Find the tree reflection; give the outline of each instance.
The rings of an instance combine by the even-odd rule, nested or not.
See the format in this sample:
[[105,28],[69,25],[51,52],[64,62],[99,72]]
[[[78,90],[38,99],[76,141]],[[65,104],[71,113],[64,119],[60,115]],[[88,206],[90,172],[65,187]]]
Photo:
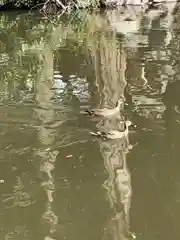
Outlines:
[[[131,200],[131,179],[126,162],[126,155],[128,151],[129,144],[129,139],[122,139],[124,140],[104,141],[99,140],[100,149],[104,162],[104,164],[109,175],[108,180],[103,184],[107,192],[107,196],[113,213],[107,224],[107,229],[104,233],[103,239],[124,239],[128,239],[135,236],[129,232],[130,223],[129,218],[129,212]],[[126,53],[123,44],[118,45],[115,34],[109,32],[108,38],[102,34],[99,41],[99,49],[91,48],[96,71],[96,83],[97,83],[100,96],[100,103],[101,107],[107,106],[113,103],[114,105],[119,97],[124,98],[124,91],[126,84],[125,76],[126,64]],[[97,124],[96,126],[105,130],[112,129],[119,129],[123,130],[124,125],[120,124],[120,120],[124,116],[118,116],[111,119],[105,119]]]
[[[29,215],[33,206],[32,220],[40,205],[43,209],[36,218],[35,224],[38,229],[40,221],[42,228],[39,235],[46,240],[58,239],[57,235],[71,236],[70,230],[79,236],[79,229],[86,228],[86,223],[82,223],[87,215],[81,215],[82,211],[89,213],[89,206],[83,209],[80,205],[87,201],[89,196],[94,194],[88,184],[74,178],[70,160],[63,164],[64,169],[68,169],[67,174],[72,181],[62,174],[62,185],[56,182],[56,167],[59,150],[79,142],[79,137],[86,138],[83,127],[86,122],[85,118],[80,119],[79,112],[80,105],[86,105],[92,99],[101,107],[113,107],[119,98],[126,98],[130,106],[127,111],[123,110],[120,116],[97,123],[96,127],[103,130],[114,129],[123,129],[124,124],[119,121],[127,118],[138,119],[141,130],[149,130],[157,136],[166,136],[167,155],[176,159],[178,155],[179,131],[179,75],[179,16],[174,16],[174,22],[170,21],[168,26],[172,25],[173,31],[169,31],[165,25],[167,16],[151,18],[150,13],[143,17],[141,12],[132,11],[134,26],[138,33],[117,37],[117,30],[119,13],[109,11],[103,14],[85,14],[78,19],[64,23],[62,21],[54,23],[37,21],[33,26],[27,21],[21,21],[19,17],[12,21],[1,18],[0,62],[1,66],[1,107],[2,135],[14,128],[18,128],[13,144],[17,141],[21,146],[17,149],[7,146],[6,150],[1,151],[3,159],[14,154],[18,156],[28,151],[32,162],[28,165],[28,159],[25,166],[32,166],[37,170],[33,177],[40,179],[40,183],[35,180],[38,191],[34,195],[27,189],[20,166],[11,162],[12,168],[18,168],[19,172],[13,187],[8,193],[2,195],[2,201],[4,208],[17,209],[27,209]],[[106,223],[103,239],[128,239],[136,237],[131,232],[130,210],[132,193],[131,180],[131,173],[127,165],[127,157],[130,150],[129,138],[118,141],[99,141],[99,146],[106,170],[109,178],[103,184],[111,211],[111,215]],[[29,229],[33,223],[28,222],[27,226],[15,223],[11,234],[11,225],[5,235],[5,239],[10,239],[16,232],[19,239],[27,238],[23,236],[30,236]],[[55,210],[55,192],[57,195],[57,183],[60,188],[68,189],[68,199],[62,199],[60,208],[62,210],[60,214]],[[25,137],[18,142],[18,135],[22,130],[34,143],[30,146],[22,147]],[[98,224],[94,220],[94,214],[91,221],[98,226],[87,227],[92,231],[93,227],[99,230],[103,220]],[[85,196],[87,191],[87,199],[80,195],[81,185],[84,184]],[[24,30],[16,33],[13,29],[23,24]],[[154,172],[154,164],[151,169],[147,168],[148,174]],[[73,186],[78,200],[72,197]],[[16,105],[16,110],[9,109],[9,105]],[[77,174],[84,172],[82,158],[81,169]],[[67,120],[73,120],[72,126],[67,124]],[[163,167],[170,167],[170,164],[163,162]],[[73,106],[62,106],[70,101]],[[72,210],[73,202],[79,209]],[[59,214],[64,220],[63,225],[59,220]],[[28,175],[28,181],[31,185],[32,177]],[[22,105],[25,106],[26,111],[22,112]],[[8,116],[9,112],[19,114]],[[10,129],[10,123],[16,123],[20,125],[12,125]],[[88,130],[94,124],[87,126]],[[71,225],[71,219],[76,223]],[[81,220],[77,221],[79,217],[83,216]],[[24,128],[25,123],[29,128]],[[175,182],[171,182],[171,188]],[[4,39],[5,33],[8,37]],[[138,18],[137,23],[134,17]],[[75,141],[71,142],[74,136]],[[94,68],[94,72],[89,66]],[[33,132],[32,136],[28,132]],[[171,176],[167,174],[169,180]]]

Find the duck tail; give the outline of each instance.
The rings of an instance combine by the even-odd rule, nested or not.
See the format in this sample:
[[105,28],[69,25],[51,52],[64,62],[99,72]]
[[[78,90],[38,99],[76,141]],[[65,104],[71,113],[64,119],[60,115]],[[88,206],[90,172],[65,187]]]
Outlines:
[[101,136],[101,132],[90,132],[91,135],[100,137]]
[[83,113],[86,115],[94,115],[94,112],[90,110],[87,110]]

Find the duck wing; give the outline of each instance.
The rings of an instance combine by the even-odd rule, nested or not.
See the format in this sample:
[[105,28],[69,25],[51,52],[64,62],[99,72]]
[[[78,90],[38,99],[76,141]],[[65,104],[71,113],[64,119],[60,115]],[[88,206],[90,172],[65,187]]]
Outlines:
[[85,113],[89,115],[102,116],[100,115],[104,116],[105,115],[108,110],[109,112],[109,110],[105,108],[103,109],[98,109],[86,110]]
[[94,115],[94,111],[92,110],[86,110],[83,112],[87,115]]
[[94,136],[99,137],[106,139],[108,138],[108,134],[110,133],[102,132],[97,131],[99,132],[90,132],[90,134]]
[[124,131],[121,132],[116,130],[113,130],[107,133],[108,136],[106,137],[113,139],[115,139],[122,138],[124,134]]
[[103,138],[104,139],[114,139],[121,138],[123,135],[123,133],[116,130],[111,130],[113,131],[105,132],[98,132],[100,131],[96,132],[90,132],[90,134],[94,136]]

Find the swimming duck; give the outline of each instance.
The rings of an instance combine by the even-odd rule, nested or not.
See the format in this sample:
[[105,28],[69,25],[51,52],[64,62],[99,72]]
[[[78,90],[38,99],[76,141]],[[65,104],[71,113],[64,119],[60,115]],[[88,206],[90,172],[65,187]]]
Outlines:
[[124,137],[128,137],[127,136],[129,132],[129,126],[133,125],[132,124],[132,122],[128,120],[128,121],[125,122],[125,129],[123,131],[113,130],[106,132],[99,132],[101,131],[95,132],[90,132],[91,135],[103,138],[104,139],[120,139]]
[[[116,104],[116,107],[112,109],[105,108],[101,109],[97,109],[87,110],[86,109],[85,114],[94,116],[105,117],[110,117],[116,114],[120,111],[120,109],[121,105],[125,102],[121,99],[119,99]],[[124,104],[127,105],[127,103]]]

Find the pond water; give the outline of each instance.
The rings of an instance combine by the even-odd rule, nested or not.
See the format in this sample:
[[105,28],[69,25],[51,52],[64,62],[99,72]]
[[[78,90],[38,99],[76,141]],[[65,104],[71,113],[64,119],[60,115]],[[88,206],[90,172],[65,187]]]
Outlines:
[[[126,240],[130,239],[147,240],[159,240],[180,239],[180,230],[179,226],[180,216],[180,97],[180,15],[170,14],[160,17],[155,13],[143,15],[140,10],[131,9],[128,11],[136,16],[136,21],[122,22],[121,18],[123,14],[118,10],[91,13],[81,12],[73,15],[48,18],[37,13],[1,13],[0,30],[0,223],[0,240],[59,240],[63,239],[74,240]],[[116,140],[105,140],[91,136],[89,131],[123,129],[123,120],[130,120],[137,127],[131,127],[127,138]],[[90,108],[101,107],[113,108],[119,98],[123,98],[128,105],[123,105],[119,115],[108,119],[101,119],[83,115],[83,111]]]

